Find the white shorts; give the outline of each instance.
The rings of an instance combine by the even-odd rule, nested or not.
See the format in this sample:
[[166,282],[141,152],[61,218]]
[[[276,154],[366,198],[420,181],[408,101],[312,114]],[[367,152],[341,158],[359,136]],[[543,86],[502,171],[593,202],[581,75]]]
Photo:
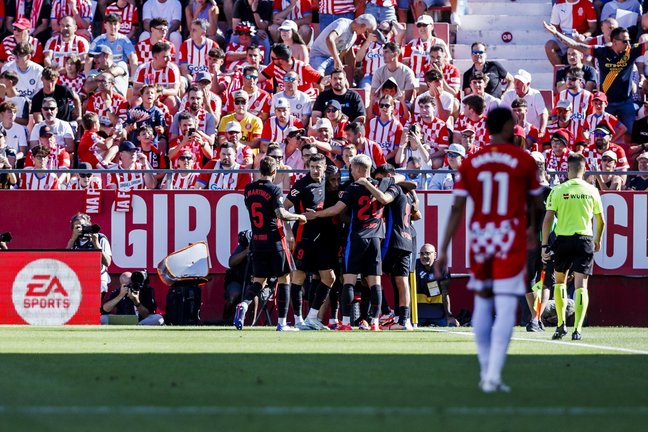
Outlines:
[[517,275],[506,279],[499,279],[481,280],[472,275],[467,285],[468,289],[476,291],[482,291],[486,289],[493,289],[494,294],[515,295],[524,295],[526,292],[526,271],[524,270]]

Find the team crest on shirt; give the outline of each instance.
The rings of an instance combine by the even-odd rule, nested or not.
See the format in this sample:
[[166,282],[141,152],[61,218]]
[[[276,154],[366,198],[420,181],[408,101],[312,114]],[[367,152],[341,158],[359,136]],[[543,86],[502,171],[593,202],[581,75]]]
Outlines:
[[251,124],[249,123],[248,122],[245,126],[246,129],[249,130],[251,129]]
[[303,109],[302,108],[303,105],[301,104],[297,104],[296,107],[297,110]]
[[35,79],[30,79],[29,83],[31,84],[29,85],[33,85],[37,82],[36,81]]
[[579,7],[577,11],[577,15],[582,16],[584,12],[582,7]]

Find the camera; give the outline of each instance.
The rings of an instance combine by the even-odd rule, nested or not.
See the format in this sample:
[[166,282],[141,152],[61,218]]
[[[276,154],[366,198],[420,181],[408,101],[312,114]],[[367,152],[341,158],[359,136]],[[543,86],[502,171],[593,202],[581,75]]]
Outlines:
[[91,225],[83,225],[81,228],[81,235],[87,236],[93,234],[97,234],[99,233],[101,229],[99,225],[97,224],[93,224]]
[[0,234],[0,242],[9,242],[12,240],[12,236],[10,232],[5,232]]
[[189,136],[190,136],[196,132],[196,128],[189,128],[187,134]]
[[411,134],[415,134],[418,133],[418,126],[417,124],[414,124],[410,125],[408,132]]
[[134,272],[131,275],[131,282],[128,286],[133,293],[138,293],[145,285],[148,279],[148,274],[146,270]]
[[252,234],[251,230],[245,230],[238,233],[238,242],[243,248],[247,248],[251,242]]

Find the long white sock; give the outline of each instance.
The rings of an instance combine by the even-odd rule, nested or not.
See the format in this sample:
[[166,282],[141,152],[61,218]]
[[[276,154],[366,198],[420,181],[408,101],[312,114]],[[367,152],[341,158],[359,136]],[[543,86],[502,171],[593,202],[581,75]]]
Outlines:
[[350,323],[350,317],[348,316],[343,316],[343,317],[342,321],[344,325],[349,325]]
[[287,324],[287,320],[284,316],[284,318],[278,318],[278,324],[283,325],[281,326],[285,326]]
[[475,295],[474,306],[474,311],[472,319],[473,330],[477,347],[478,358],[480,365],[480,379],[485,380],[489,364],[489,356],[491,348],[491,335],[493,320],[494,298],[485,298]]
[[294,319],[295,325],[299,324],[303,324],[303,319],[301,315],[298,315],[294,314]]
[[491,336],[490,352],[486,379],[495,383],[500,383],[502,370],[504,366],[516,316],[516,310],[518,303],[518,298],[511,295],[497,295],[495,298],[495,307],[496,315]]

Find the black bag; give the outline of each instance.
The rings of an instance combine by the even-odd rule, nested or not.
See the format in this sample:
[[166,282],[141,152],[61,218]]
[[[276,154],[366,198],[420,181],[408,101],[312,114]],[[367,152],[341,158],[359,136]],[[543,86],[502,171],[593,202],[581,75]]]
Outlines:
[[176,284],[169,288],[167,295],[165,322],[168,325],[200,325],[201,291],[201,287],[196,283],[186,282]]

